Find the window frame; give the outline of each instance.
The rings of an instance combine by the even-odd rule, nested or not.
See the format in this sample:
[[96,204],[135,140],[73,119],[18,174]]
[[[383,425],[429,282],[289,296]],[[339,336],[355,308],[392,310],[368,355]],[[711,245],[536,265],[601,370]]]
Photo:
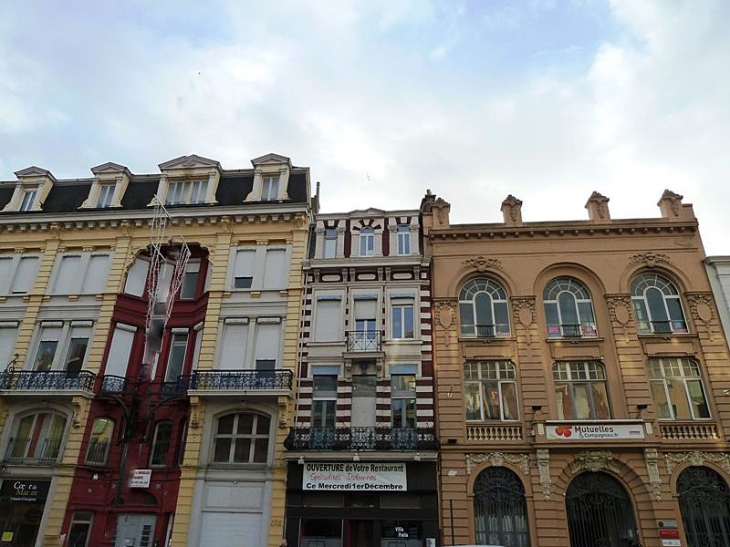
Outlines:
[[[106,465],[111,446],[113,441],[116,424],[112,418],[106,417],[96,417],[92,423],[88,444],[84,461],[86,465],[101,466]],[[100,446],[105,442],[104,448],[99,452],[102,452],[102,457],[97,459],[90,457],[93,451],[96,451],[98,446]],[[97,435],[95,432],[97,422],[101,422],[105,422],[105,427]],[[107,432],[109,437],[100,441],[94,439],[106,434]],[[107,426],[111,426],[111,430],[107,431]]]
[[[323,430],[330,430],[334,431],[336,427],[337,387],[338,387],[338,375],[334,374],[314,374],[312,378],[312,400],[311,425],[312,429]],[[328,389],[324,389],[318,386],[318,379],[326,379],[326,381],[334,381],[334,390]],[[318,413],[321,417],[315,424],[315,417]],[[320,407],[319,412],[315,409]]]
[[[170,449],[173,442],[174,425],[172,420],[166,419],[155,422],[154,430],[149,456],[149,468],[164,468],[169,467],[169,459]],[[168,438],[160,440],[161,426],[169,427],[169,433],[164,433]]]
[[[415,298],[411,297],[403,297],[397,298],[391,297],[391,335],[393,340],[416,340],[416,325]],[[410,331],[408,323],[410,320]],[[410,315],[407,313],[410,308]]]
[[[477,422],[520,422],[520,409],[519,392],[517,382],[517,372],[515,364],[508,360],[470,360],[465,362],[462,370],[465,398],[464,404],[465,410],[465,420],[472,423]],[[469,418],[467,414],[470,406],[466,398],[470,391],[467,386],[472,384],[477,385],[478,406],[480,414],[478,418]],[[494,386],[498,395],[499,417],[490,417],[488,410],[484,405],[488,393],[493,393]],[[508,417],[506,410],[511,407],[506,402],[506,385],[511,385],[513,393],[515,417]],[[472,371],[467,369],[475,366],[476,377],[467,377]],[[495,384],[491,388],[488,384]]]
[[[391,427],[399,429],[416,429],[418,421],[417,410],[417,374],[415,373],[391,373]],[[403,380],[406,389],[397,389],[399,381]],[[395,424],[397,420],[400,424]],[[398,414],[398,420],[395,419]]]
[[375,230],[369,226],[365,226],[360,229],[359,234],[359,256],[364,257],[370,257],[375,256]]
[[[85,370],[86,361],[89,357],[89,350],[93,340],[94,326],[93,321],[42,321],[37,326],[32,347],[34,352],[28,352],[28,358],[31,365],[28,369],[35,371],[60,371],[77,372]],[[86,345],[80,367],[70,371],[66,367],[71,362],[70,357],[73,340],[81,340],[86,339]],[[37,368],[42,356],[42,347],[46,342],[55,344],[48,368]],[[59,332],[57,337],[50,336],[51,330]],[[89,336],[78,336],[85,333],[82,329],[87,331]],[[48,334],[48,339],[44,334],[45,330]]]
[[279,200],[279,186],[281,183],[281,177],[278,175],[263,175],[261,185],[261,201],[267,201],[267,202]]
[[336,258],[337,254],[338,238],[338,233],[336,228],[325,228],[323,238],[323,246],[322,257],[326,259]]
[[[215,428],[211,444],[210,463],[214,465],[239,465],[244,466],[265,465],[269,462],[272,443],[272,437],[271,430],[273,421],[270,415],[261,412],[251,411],[240,411],[236,412],[228,412],[215,417]],[[236,461],[237,445],[239,441],[248,441],[248,456],[246,461]],[[229,441],[228,452],[228,457],[225,461],[216,459],[219,441]],[[251,431],[247,433],[237,433],[241,418],[251,416]],[[221,433],[220,428],[222,420],[233,415],[233,421],[231,425],[231,433]],[[266,433],[258,433],[260,419],[266,419]],[[263,460],[257,460],[257,455],[262,447],[257,441],[264,441],[264,446],[262,452],[264,456]]]
[[113,205],[113,201],[114,195],[116,188],[116,183],[105,183],[99,185],[96,202],[96,208],[108,208]]
[[402,225],[397,225],[396,231],[397,253],[398,256],[407,256],[411,254],[411,236],[410,225],[400,224]]
[[[484,277],[477,277],[466,281],[459,292],[459,300],[460,336],[471,338],[498,338],[511,336],[511,325],[509,313],[509,299],[507,293],[500,283],[490,278]],[[482,294],[489,298],[490,306],[487,314],[491,316],[492,324],[479,325],[480,309],[477,305],[477,297]],[[497,309],[501,309],[500,313],[507,322],[502,324],[497,322]],[[466,322],[464,318],[469,315],[470,322]],[[470,314],[467,313],[468,308],[472,308]],[[468,333],[469,327],[474,330]]]
[[32,188],[23,188],[22,194],[18,208],[18,212],[29,212],[34,210],[35,202],[37,198],[38,194],[38,188],[34,187]]
[[[594,309],[590,292],[582,282],[572,277],[562,276],[553,279],[547,283],[543,292],[543,304],[547,329],[548,338],[593,338],[598,336]],[[572,299],[572,307],[569,311],[575,314],[576,323],[567,323],[568,319],[563,317],[565,311],[560,298],[567,293]],[[557,323],[552,323],[550,317],[557,319]]]
[[[52,278],[47,293],[53,296],[64,296],[104,294],[113,259],[113,253],[110,251],[72,251],[58,254],[54,261]],[[104,284],[101,292],[90,290],[89,284],[93,283],[89,276],[93,259],[97,257],[105,257],[105,275]],[[64,261],[73,258],[78,258],[79,262],[76,266],[76,271],[71,275],[70,286],[67,288],[58,286],[63,268]]]
[[208,179],[196,179],[194,180],[177,180],[168,182],[164,206],[198,205],[207,203],[207,197]]
[[[12,424],[11,434],[5,456],[5,460],[27,462],[59,462],[64,449],[69,422],[69,416],[52,408],[44,409],[35,408],[19,414],[14,417]],[[27,438],[19,439],[22,424],[27,418],[32,418]],[[18,455],[16,444],[19,440],[27,442],[22,451],[22,455]],[[59,437],[50,437],[59,428],[55,426],[59,420],[61,422],[60,433]],[[50,421],[45,420],[38,426],[38,421],[40,415],[46,415],[50,417]],[[50,439],[52,457],[45,456]]]
[[[578,360],[572,361],[566,360],[553,363],[552,372],[553,383],[555,387],[557,414],[559,420],[568,421],[586,420],[593,421],[611,420],[613,415],[608,386],[608,380],[605,366],[602,362],[594,360]],[[580,417],[576,403],[575,386],[586,384],[587,401],[589,406],[589,417],[585,418]],[[593,387],[595,385],[602,385],[605,398],[607,415],[603,417],[598,416]],[[572,416],[564,416],[565,404],[560,404],[557,397],[558,386],[567,385],[567,394],[569,398]],[[592,378],[591,374],[600,370],[603,378]],[[577,365],[582,365],[582,371],[578,370]],[[566,378],[557,378],[561,374]],[[574,370],[573,365],[576,365]]]
[[[652,396],[657,412],[658,419],[665,421],[700,421],[713,419],[707,392],[702,376],[702,372],[699,361],[685,357],[672,357],[660,358],[652,357],[647,361],[647,370]],[[671,396],[672,392],[671,387],[671,382],[681,382],[684,401],[691,414],[688,418],[682,417],[678,418],[676,408],[677,406]],[[696,416],[695,404],[688,382],[693,382],[699,386],[703,401],[699,406],[704,406],[706,416]],[[662,416],[662,402],[656,400],[654,384],[661,385],[667,410],[669,411],[669,416]],[[680,371],[680,375],[670,375],[666,373],[666,369]],[[690,368],[696,369],[696,374],[692,375],[685,373]],[[661,373],[657,376],[653,375],[657,370]]]
[[[676,284],[666,276],[655,272],[646,272],[635,276],[631,282],[631,298],[636,320],[637,331],[640,335],[653,334],[686,334],[690,332],[686,314],[685,314],[681,296]],[[651,290],[657,291],[661,294],[663,311],[667,320],[654,319],[654,313],[659,310],[652,311],[647,293]],[[670,300],[674,305],[670,306]]]
[[[179,378],[184,375],[185,371],[187,358],[189,351],[189,346],[191,337],[189,329],[181,329],[185,332],[175,332],[179,329],[175,329],[170,332],[170,338],[164,376],[164,383],[177,383]],[[182,347],[182,357],[180,358],[179,373],[172,378],[170,374],[172,370],[171,366],[174,355],[178,355],[173,351]],[[184,336],[184,343],[178,340]]]
[[[10,264],[5,279],[0,279],[0,295],[9,296],[16,296],[29,294],[33,289],[40,265],[42,254],[38,253],[12,253],[0,254],[0,260],[6,261]],[[30,260],[35,261],[32,276],[27,276],[20,275],[23,269],[22,265],[25,260]],[[29,284],[28,290],[18,290],[23,284]],[[32,279],[28,282],[28,278]]]
[[[90,511],[75,511],[72,516],[68,531],[68,546],[71,547],[88,547],[92,533],[94,518],[94,512]],[[85,534],[85,540],[82,546],[79,545],[77,541],[74,541],[74,529],[75,525],[86,525]]]

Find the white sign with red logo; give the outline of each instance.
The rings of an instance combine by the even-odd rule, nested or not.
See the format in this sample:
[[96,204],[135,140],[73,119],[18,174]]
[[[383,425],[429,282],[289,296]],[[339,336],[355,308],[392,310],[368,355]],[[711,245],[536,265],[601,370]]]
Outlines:
[[546,434],[548,439],[555,440],[632,440],[644,438],[644,429],[642,423],[630,424],[586,423],[565,423],[561,424],[550,424],[546,425]]

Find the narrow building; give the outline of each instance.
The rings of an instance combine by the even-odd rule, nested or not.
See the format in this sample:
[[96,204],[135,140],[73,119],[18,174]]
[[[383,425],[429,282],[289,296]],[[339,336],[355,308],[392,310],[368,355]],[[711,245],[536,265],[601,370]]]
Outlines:
[[728,347],[703,261],[705,257],[693,209],[678,195],[666,190],[659,202],[661,217],[624,220],[611,219],[607,197],[594,193],[587,202],[589,220],[523,223],[521,201],[510,195],[502,204],[504,222],[491,224],[450,224],[450,204],[428,192],[422,203],[425,254],[432,261],[438,433],[441,441],[440,518],[444,546],[471,543],[519,546],[583,547],[590,546],[730,545],[730,506],[727,495],[730,476]]

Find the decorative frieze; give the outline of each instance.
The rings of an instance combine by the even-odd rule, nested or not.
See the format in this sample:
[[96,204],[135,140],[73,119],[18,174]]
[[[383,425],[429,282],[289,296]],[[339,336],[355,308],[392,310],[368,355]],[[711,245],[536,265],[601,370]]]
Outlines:
[[462,270],[474,268],[481,273],[491,270],[504,270],[503,266],[500,260],[493,258],[488,258],[484,256],[478,256],[478,257],[466,260],[463,263]]
[[703,466],[708,462],[717,464],[730,475],[730,454],[726,453],[693,451],[687,452],[671,453],[665,454],[665,462],[669,473],[671,474],[677,465],[683,463],[688,462],[693,466]]
[[498,452],[493,452],[489,453],[466,453],[466,465],[468,475],[478,465],[487,462],[494,467],[503,467],[506,462],[512,463],[520,468],[525,475],[529,475],[530,468],[529,459],[527,454],[518,454]]
[[669,256],[665,254],[650,251],[645,253],[636,254],[630,257],[629,264],[634,265],[645,265],[648,267],[652,268],[661,263],[671,264],[672,262]]
[[652,490],[654,496],[657,501],[661,501],[661,479],[658,467],[658,461],[659,457],[657,449],[653,448],[648,448],[644,450],[644,454],[649,480]]

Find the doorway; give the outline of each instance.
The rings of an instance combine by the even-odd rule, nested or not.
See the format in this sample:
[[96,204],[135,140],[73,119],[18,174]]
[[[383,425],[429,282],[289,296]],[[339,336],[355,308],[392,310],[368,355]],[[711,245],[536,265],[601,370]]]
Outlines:
[[115,539],[114,547],[151,547],[153,542],[153,538],[156,516],[148,514],[120,514],[118,518]]

